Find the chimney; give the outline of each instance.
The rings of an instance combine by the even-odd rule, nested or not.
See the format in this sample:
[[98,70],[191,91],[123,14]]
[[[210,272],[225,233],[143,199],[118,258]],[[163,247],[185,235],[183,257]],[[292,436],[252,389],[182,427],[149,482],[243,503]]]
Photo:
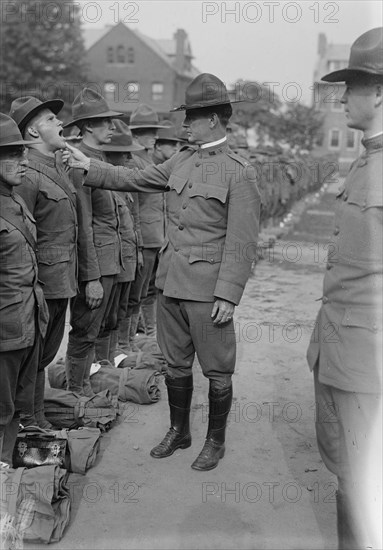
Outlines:
[[186,32],[182,29],[178,29],[174,34],[174,38],[176,45],[175,67],[178,72],[183,72],[185,67],[185,58],[184,54],[185,42],[187,38]]
[[320,33],[318,37],[318,55],[323,58],[325,55],[327,47],[327,41],[326,36],[324,33]]

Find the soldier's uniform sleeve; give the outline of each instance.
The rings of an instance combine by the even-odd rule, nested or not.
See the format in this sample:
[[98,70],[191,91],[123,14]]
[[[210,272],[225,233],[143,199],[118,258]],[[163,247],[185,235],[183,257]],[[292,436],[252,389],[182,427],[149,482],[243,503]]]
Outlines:
[[78,237],[78,248],[79,282],[99,279],[101,275],[96,250],[94,244],[93,225],[92,221],[93,217],[92,210],[92,188],[82,186],[82,172],[78,170],[71,170],[70,175],[77,192]]
[[28,173],[23,177],[22,182],[17,188],[17,192],[23,199],[27,206],[29,210],[32,214],[35,212],[35,208],[39,191],[38,173],[34,171],[35,172]]
[[252,262],[255,260],[259,228],[260,206],[260,195],[256,183],[256,173],[253,167],[246,161],[240,159],[242,166],[238,178],[231,182],[228,197],[228,214],[226,235],[221,265],[214,293],[215,297],[227,300],[237,305],[240,301],[246,283],[251,271]]

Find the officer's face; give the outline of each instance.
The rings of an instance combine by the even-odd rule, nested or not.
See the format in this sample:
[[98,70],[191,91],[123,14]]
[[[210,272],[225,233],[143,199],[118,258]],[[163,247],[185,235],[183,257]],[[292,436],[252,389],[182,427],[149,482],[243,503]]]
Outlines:
[[137,142],[146,149],[153,149],[158,135],[157,129],[151,128],[146,129],[139,129],[135,132],[133,134]]
[[378,87],[371,84],[367,84],[359,80],[348,80],[346,83],[346,89],[341,99],[341,103],[344,105],[347,121],[347,125],[351,128],[366,131],[370,129],[378,112],[375,107],[376,97],[376,88]]
[[28,166],[28,157],[27,159],[28,150],[23,146],[15,146],[17,147],[4,148],[0,148],[0,178],[10,186],[17,186],[21,184],[23,177]]
[[210,117],[206,116],[202,116],[190,110],[191,111],[186,111],[186,115],[183,123],[183,127],[186,131],[189,143],[200,144],[206,143],[210,141],[211,130],[210,121],[211,123]]
[[43,141],[46,146],[48,151],[54,152],[58,150],[66,147],[66,143],[63,137],[62,121],[58,119],[54,113],[48,109],[44,109],[39,112],[37,116],[30,121],[27,132],[30,136],[37,137],[39,141]]
[[102,118],[93,119],[91,123],[92,133],[94,139],[97,145],[102,145],[110,143],[114,132],[116,128],[112,118],[108,117]]

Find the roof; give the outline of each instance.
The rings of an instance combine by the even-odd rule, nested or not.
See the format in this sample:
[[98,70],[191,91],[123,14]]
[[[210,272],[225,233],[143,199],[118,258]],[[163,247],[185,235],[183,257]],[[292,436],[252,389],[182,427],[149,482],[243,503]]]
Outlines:
[[[158,55],[161,59],[175,70],[174,61],[176,57],[176,43],[175,39],[154,39],[140,32],[139,30],[129,28],[123,23],[121,22],[116,25],[107,25],[102,28],[85,28],[83,32],[85,49],[87,50],[91,49],[94,45],[111,31],[119,25],[123,25],[126,29],[133,33],[143,42]],[[194,78],[201,72],[191,64],[191,69],[188,71],[183,71],[182,73],[178,73],[191,78]],[[187,57],[192,58],[191,47],[188,39],[186,37],[184,45],[184,55]]]

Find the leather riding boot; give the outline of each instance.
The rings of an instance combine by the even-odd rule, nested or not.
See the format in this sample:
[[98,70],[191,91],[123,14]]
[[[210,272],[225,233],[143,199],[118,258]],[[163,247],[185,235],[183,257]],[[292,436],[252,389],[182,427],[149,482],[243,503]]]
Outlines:
[[141,310],[145,325],[145,329],[146,335],[152,337],[156,337],[156,302],[151,303],[141,303]]
[[83,386],[84,377],[87,360],[87,356],[78,358],[69,356],[66,356],[65,363],[67,391],[71,391],[83,396],[84,395]]
[[220,459],[224,456],[225,450],[225,433],[228,414],[230,413],[232,401],[232,385],[226,388],[217,390],[212,388],[212,385],[210,381],[209,398],[209,418],[208,429],[205,443],[203,448],[199,455],[191,466],[194,469],[204,471],[210,470],[216,467]]
[[126,317],[128,318],[123,319],[119,322],[118,335],[118,348],[125,352],[131,351],[130,346],[129,338],[131,321],[131,317]]
[[45,371],[43,370],[37,372],[36,386],[35,390],[34,409],[34,415],[36,419],[38,426],[43,429],[53,429],[52,425],[46,418],[44,412],[44,402],[45,380]]
[[139,313],[135,314],[132,314],[130,318],[130,323],[128,339],[129,337],[129,346],[131,350],[131,351],[136,352],[140,351],[135,342],[135,337],[137,333],[137,329],[139,320]]
[[109,331],[107,334],[101,337],[98,337],[95,344],[95,361],[109,360],[110,341],[111,336]]
[[167,387],[171,426],[161,443],[151,450],[150,455],[155,458],[163,458],[172,455],[177,448],[184,449],[191,446],[190,422],[189,423],[190,407],[193,390],[193,374],[188,376],[177,378],[172,378],[166,375],[165,382]]
[[92,364],[94,360],[93,357],[95,356],[91,353],[89,353],[86,360],[86,363],[84,371],[83,386],[83,394],[87,397],[93,397],[96,395],[93,391],[90,380],[90,371]]

